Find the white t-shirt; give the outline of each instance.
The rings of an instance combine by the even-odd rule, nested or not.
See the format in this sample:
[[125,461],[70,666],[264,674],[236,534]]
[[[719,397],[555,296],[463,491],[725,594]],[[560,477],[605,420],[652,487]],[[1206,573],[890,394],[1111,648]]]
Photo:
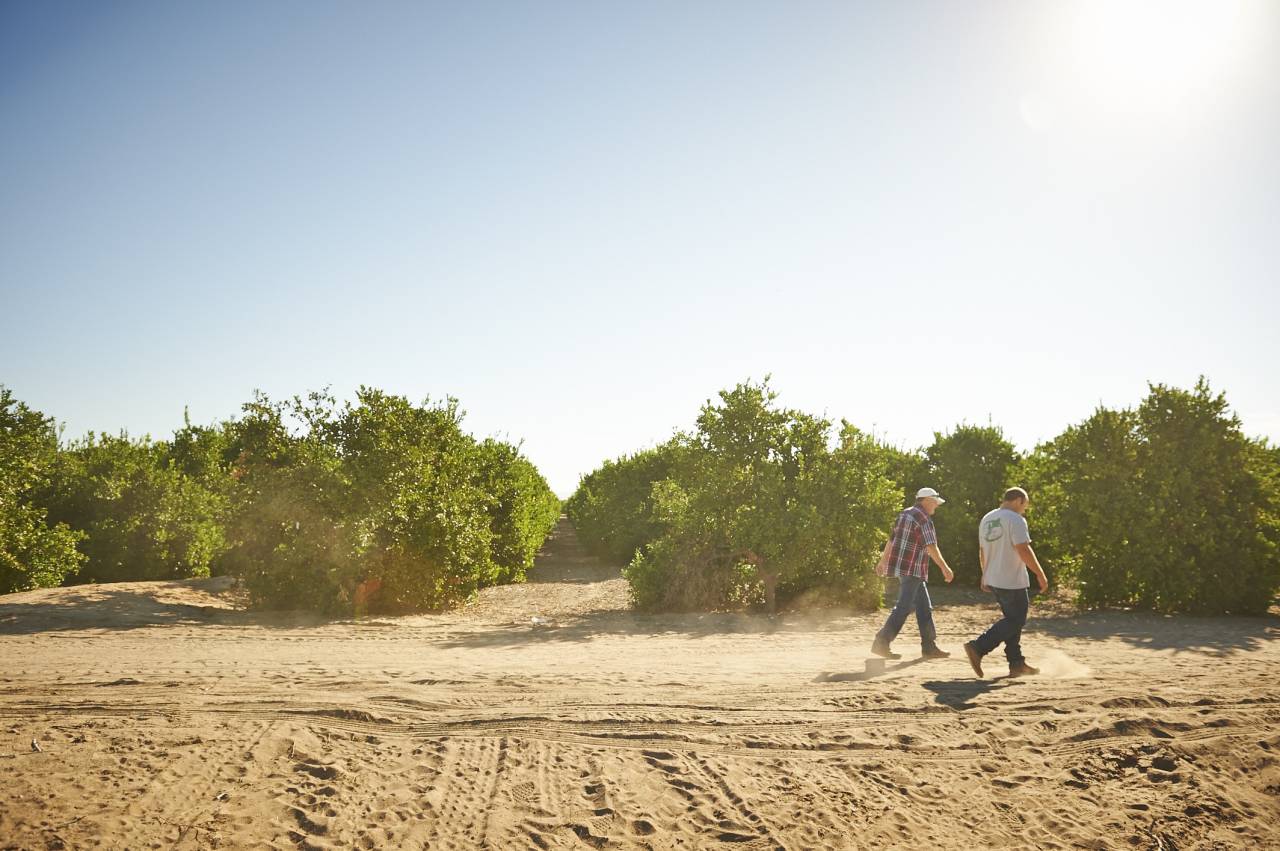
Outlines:
[[985,557],[984,579],[987,585],[994,588],[1009,589],[1026,588],[1030,586],[1028,571],[1014,546],[1031,542],[1026,519],[1013,510],[1001,507],[990,511],[982,518],[979,529],[979,543]]

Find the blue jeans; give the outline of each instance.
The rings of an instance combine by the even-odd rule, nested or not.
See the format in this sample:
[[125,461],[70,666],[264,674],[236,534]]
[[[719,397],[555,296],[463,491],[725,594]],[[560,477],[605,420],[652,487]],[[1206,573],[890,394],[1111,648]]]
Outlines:
[[1020,647],[1021,633],[1028,617],[1029,603],[1029,589],[1004,589],[991,587],[1004,616],[973,642],[982,655],[992,652],[1001,642],[1005,643],[1005,654],[1010,665],[1022,664],[1025,660]]
[[898,598],[883,627],[876,635],[876,640],[888,644],[897,637],[911,611],[915,611],[923,648],[927,650],[936,646],[936,629],[933,621],[931,601],[928,593],[926,580],[907,576],[899,577],[900,583]]

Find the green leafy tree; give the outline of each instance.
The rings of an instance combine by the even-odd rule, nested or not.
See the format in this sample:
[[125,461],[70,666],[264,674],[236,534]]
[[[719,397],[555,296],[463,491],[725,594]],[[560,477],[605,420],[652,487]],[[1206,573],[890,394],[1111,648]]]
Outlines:
[[1019,460],[1014,448],[998,427],[960,424],[948,433],[935,433],[935,440],[924,452],[924,477],[909,492],[911,498],[918,487],[929,485],[937,488],[947,500],[933,515],[940,549],[961,584],[977,584],[981,571],[978,554],[977,529],[983,514],[998,506],[1004,491],[1017,482],[1010,481]]
[[488,439],[479,444],[478,485],[487,496],[492,540],[492,560],[497,568],[496,581],[500,583],[521,582],[533,564],[538,551],[560,516],[561,504],[535,466],[520,454],[519,448],[503,441]]
[[1120,590],[1137,584],[1136,564],[1130,560],[1133,519],[1141,516],[1141,502],[1134,485],[1139,479],[1136,424],[1133,412],[1099,409],[1087,421],[1069,428],[1055,440],[1039,447],[1018,468],[1032,499],[1027,514],[1037,555],[1045,569],[1054,571],[1077,587],[1084,602],[1120,599],[1128,593]]
[[208,576],[211,563],[224,546],[220,501],[199,483],[165,463],[166,447],[144,438],[135,440],[126,435],[100,436],[92,433],[60,450],[39,498],[48,506],[50,519],[83,533],[77,545],[86,560],[75,580],[85,582],[172,579]]
[[208,490],[223,497],[227,496],[237,483],[232,474],[241,447],[236,443],[234,423],[229,421],[207,426],[193,425],[184,410],[184,426],[176,431],[171,439],[160,444],[163,463],[202,485]]
[[614,563],[625,564],[666,530],[656,512],[652,486],[672,476],[681,447],[680,441],[673,439],[657,447],[604,463],[601,467],[583,477],[578,488],[566,503],[566,511],[583,545],[591,552]]
[[778,407],[767,381],[759,385],[747,383],[720,394],[720,403],[704,405],[694,434],[676,437],[682,447],[672,476],[653,485],[654,513],[667,530],[637,555],[625,571],[638,607],[649,609],[718,609],[773,604],[811,594],[829,601],[876,605],[880,587],[870,568],[897,501],[897,487],[887,478],[888,458],[876,442],[845,425],[838,451],[829,449],[830,422],[801,412]]
[[[209,494],[211,515],[220,529],[224,529],[229,520],[232,496],[238,483],[232,472],[241,449],[234,441],[233,422],[222,422],[207,426],[192,425],[188,414],[184,410],[184,424],[170,439],[159,444],[162,464],[203,488]],[[225,560],[221,557],[227,547],[224,534],[217,547],[210,565],[210,574],[215,575],[225,572]]]
[[338,424],[339,444],[344,470],[353,484],[361,553],[365,559],[364,575],[381,585],[373,604],[380,608],[397,611],[434,609],[457,603],[478,588],[499,582],[502,572],[493,559],[493,532],[488,507],[490,499],[478,478],[481,454],[475,440],[460,429],[462,415],[455,399],[440,405],[413,406],[408,400],[361,387],[356,407],[348,405]]
[[273,402],[261,393],[243,407],[243,416],[228,429],[238,455],[230,475],[238,483],[232,494],[226,529],[228,548],[222,558],[223,570],[242,579],[257,607],[285,609],[305,609],[328,614],[349,613],[352,592],[360,581],[356,535],[347,520],[350,484],[343,476],[335,447],[325,442],[315,425],[328,417],[333,401],[315,393],[306,402],[296,397],[291,403]]
[[1139,601],[1142,606],[1171,611],[1214,612],[1265,612],[1280,582],[1280,565],[1275,544],[1277,528],[1267,521],[1276,499],[1265,488],[1271,472],[1262,467],[1264,458],[1242,433],[1239,419],[1230,413],[1224,394],[1213,394],[1203,377],[1191,392],[1155,384],[1137,410],[1141,493],[1146,499],[1149,522],[1143,524],[1139,543],[1153,575]]
[[48,521],[46,509],[37,502],[36,493],[45,487],[57,454],[58,440],[53,420],[16,399],[8,388],[0,385],[0,593],[56,586],[77,572],[84,558],[75,547],[81,535],[64,524]]
[[914,503],[914,494],[922,487],[930,484],[932,480],[925,455],[920,450],[906,450],[898,447],[880,444],[880,453],[886,460],[886,475],[897,485],[901,495],[901,506],[905,507]]
[[537,470],[512,446],[496,441],[479,442],[462,431],[458,401],[418,405],[373,388],[361,387],[356,402],[340,405],[325,392],[278,404],[259,394],[232,428],[230,445],[237,454],[232,475],[236,480],[229,525],[228,570],[243,578],[258,606],[311,609],[333,614],[375,610],[392,612],[434,610],[456,604],[481,586],[521,579],[559,514],[559,503]]
[[1045,547],[1078,591],[1085,606],[1125,605],[1165,612],[1258,613],[1268,609],[1280,584],[1275,455],[1266,445],[1246,439],[1223,394],[1214,394],[1202,378],[1191,392],[1156,384],[1136,410],[1102,410],[1038,449],[1024,466],[1033,494],[1032,503],[1037,528],[1045,530]]

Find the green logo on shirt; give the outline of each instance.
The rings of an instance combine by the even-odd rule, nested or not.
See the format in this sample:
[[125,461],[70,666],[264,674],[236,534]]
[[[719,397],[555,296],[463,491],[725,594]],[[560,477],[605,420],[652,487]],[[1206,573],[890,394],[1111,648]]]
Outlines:
[[1000,540],[1004,535],[1001,520],[997,518],[987,522],[985,530],[985,540],[988,542],[994,542]]

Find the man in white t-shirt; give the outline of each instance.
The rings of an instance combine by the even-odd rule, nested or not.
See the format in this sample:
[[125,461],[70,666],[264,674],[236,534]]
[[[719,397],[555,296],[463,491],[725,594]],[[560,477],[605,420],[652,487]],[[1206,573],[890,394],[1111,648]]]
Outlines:
[[1011,677],[1039,674],[1039,670],[1027,664],[1021,650],[1020,639],[1029,609],[1029,569],[1036,575],[1041,593],[1047,589],[1047,578],[1030,544],[1029,530],[1024,514],[1029,503],[1028,494],[1022,488],[1014,487],[1005,492],[1000,507],[989,512],[982,518],[978,532],[982,572],[981,587],[994,593],[1004,616],[975,640],[964,644],[965,652],[977,676],[982,677],[981,658],[1004,642]]

